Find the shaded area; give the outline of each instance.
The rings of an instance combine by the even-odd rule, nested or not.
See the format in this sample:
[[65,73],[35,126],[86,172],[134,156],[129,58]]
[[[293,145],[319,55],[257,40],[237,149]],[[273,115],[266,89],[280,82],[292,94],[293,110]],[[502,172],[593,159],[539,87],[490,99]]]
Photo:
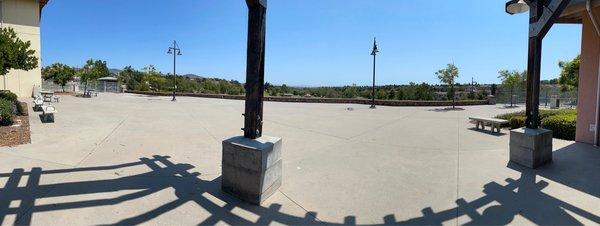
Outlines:
[[[173,210],[189,202],[196,203],[211,215],[206,219],[199,220],[198,224],[213,224],[220,222],[231,224],[268,224],[272,223],[309,225],[325,223],[353,225],[357,223],[357,216],[346,216],[341,223],[322,222],[317,219],[318,212],[308,212],[303,216],[295,216],[280,212],[282,204],[272,204],[268,207],[256,206],[244,203],[221,192],[220,185],[220,177],[213,180],[203,180],[199,178],[200,173],[192,172],[194,166],[187,164],[176,164],[171,162],[168,156],[154,156],[150,158],[141,158],[140,161],[108,166],[50,170],[33,168],[28,172],[23,169],[15,169],[9,173],[0,173],[0,179],[6,178],[7,182],[0,191],[0,224],[11,224],[28,225],[32,223],[33,214],[51,211],[64,211],[73,209],[117,205],[131,200],[140,199],[166,189],[174,190],[176,198],[144,213],[122,219],[115,219],[114,225],[130,225],[144,223]],[[506,178],[506,186],[496,182],[489,182],[483,186],[484,196],[470,201],[460,198],[456,202],[456,207],[436,212],[430,206],[422,210],[423,216],[400,221],[392,214],[382,217],[384,224],[437,225],[466,215],[471,220],[465,224],[479,225],[511,223],[517,214],[537,224],[583,224],[572,215],[574,214],[600,224],[600,217],[591,212],[546,194],[543,190],[550,184],[544,180],[536,181],[538,175],[595,197],[597,203],[600,193],[600,151],[582,144],[573,144],[554,152],[554,163],[536,170],[532,170],[511,164],[507,166],[522,173],[519,179]],[[75,173],[89,171],[104,171],[128,168],[138,166],[148,167],[148,172],[116,178],[91,181],[81,181],[42,185],[39,181],[43,175]],[[38,204],[37,199],[120,191],[135,190],[135,192],[111,198],[102,198],[47,204]],[[255,222],[250,221],[232,211],[236,206],[259,216]],[[207,193],[221,200],[225,204],[218,204],[204,197],[202,193]],[[16,222],[5,222],[7,215],[16,215]],[[26,185],[20,187],[19,182],[26,176]],[[11,206],[11,201],[20,200],[19,206]],[[482,213],[477,211],[486,206]],[[403,205],[400,199],[397,205]]]

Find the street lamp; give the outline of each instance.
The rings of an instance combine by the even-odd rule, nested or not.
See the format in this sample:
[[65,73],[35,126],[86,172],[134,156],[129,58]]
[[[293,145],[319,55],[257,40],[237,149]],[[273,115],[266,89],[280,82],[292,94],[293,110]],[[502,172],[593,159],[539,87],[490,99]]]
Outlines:
[[172,101],[176,101],[176,91],[177,87],[176,82],[176,57],[182,55],[179,47],[176,41],[173,41],[173,46],[169,48],[167,53],[173,55],[173,81],[174,85],[173,90],[173,96]]
[[506,5],[505,9],[507,13],[512,15],[517,14],[523,13],[529,11],[529,7],[525,1],[523,0],[511,0],[507,2]]
[[371,55],[373,56],[373,72],[372,98],[372,103],[370,107],[371,109],[375,109],[376,108],[375,103],[375,84],[376,60],[376,56],[379,51],[377,46],[376,39],[375,37],[374,40],[373,47]]

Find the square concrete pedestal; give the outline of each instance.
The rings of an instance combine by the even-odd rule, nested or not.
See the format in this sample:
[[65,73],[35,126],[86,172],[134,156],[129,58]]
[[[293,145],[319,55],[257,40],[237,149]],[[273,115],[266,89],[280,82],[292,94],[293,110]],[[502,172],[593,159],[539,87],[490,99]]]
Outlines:
[[552,161],[552,130],[540,129],[519,128],[510,131],[510,161],[531,168],[536,168],[544,164]]
[[256,139],[249,139],[241,136],[231,138],[223,141],[222,158],[222,190],[242,200],[258,205],[274,193],[281,186],[282,168],[281,152],[282,142],[281,138],[271,137],[263,137]]

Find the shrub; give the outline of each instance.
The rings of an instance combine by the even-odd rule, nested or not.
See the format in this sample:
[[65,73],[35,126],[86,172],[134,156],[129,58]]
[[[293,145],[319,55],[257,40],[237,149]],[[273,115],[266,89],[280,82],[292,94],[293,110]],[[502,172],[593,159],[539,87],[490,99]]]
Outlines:
[[553,137],[561,139],[570,140],[574,140],[576,132],[576,121],[577,117],[576,114],[559,114],[547,117],[542,120],[541,127],[548,129],[553,131]]
[[12,124],[12,115],[14,102],[4,99],[0,99],[0,125],[3,126],[7,126]]
[[[570,140],[575,140],[575,130],[577,114],[577,111],[573,109],[562,109],[560,110],[540,110],[539,114],[541,127],[548,129],[553,131],[553,137],[556,138]],[[508,120],[511,128],[512,129],[520,128],[525,126],[525,122],[526,118],[524,111],[520,111],[522,112],[517,112],[504,114],[496,116],[496,118]]]
[[523,115],[524,116],[518,115],[515,116],[511,117],[512,118],[508,119],[509,121],[510,127],[511,129],[515,129],[520,128],[525,126],[526,117]]
[[9,91],[2,91],[4,92],[0,92],[0,99],[4,99],[9,101],[12,102],[16,102],[17,100],[17,95]]

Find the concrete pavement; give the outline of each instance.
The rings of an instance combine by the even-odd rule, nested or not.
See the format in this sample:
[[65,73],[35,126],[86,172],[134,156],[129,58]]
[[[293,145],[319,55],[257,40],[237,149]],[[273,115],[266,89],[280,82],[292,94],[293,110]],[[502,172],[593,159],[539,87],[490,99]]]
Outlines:
[[600,224],[600,150],[592,146],[554,139],[554,163],[533,171],[508,162],[508,130],[498,135],[474,130],[467,118],[472,115],[488,117],[518,109],[507,109],[502,106],[470,106],[461,111],[448,111],[434,107],[382,107],[372,110],[365,105],[288,103],[265,102],[264,135],[283,137],[283,183],[280,189],[260,207],[242,203],[220,191],[221,140],[241,134],[243,101],[184,97],[178,97],[177,102],[171,102],[170,98],[127,94],[101,94],[96,98],[87,99],[64,96],[56,105],[59,112],[54,124],[42,124],[36,113],[30,111],[32,144],[0,149],[0,221],[3,225],[22,224],[44,225],[53,224],[86,225],[95,224],[175,224],[179,225],[216,224],[479,224]]

